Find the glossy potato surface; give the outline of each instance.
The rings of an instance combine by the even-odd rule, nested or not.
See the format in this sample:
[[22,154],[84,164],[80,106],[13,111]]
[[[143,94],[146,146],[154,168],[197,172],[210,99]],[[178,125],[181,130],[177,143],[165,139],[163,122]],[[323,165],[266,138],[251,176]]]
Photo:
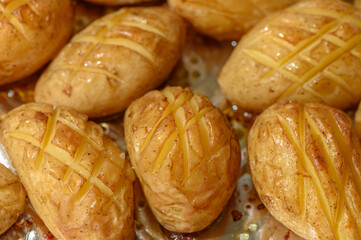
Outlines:
[[149,2],[154,1],[156,0],[84,0],[91,3],[106,5],[126,5],[137,4]]
[[20,215],[23,211],[25,206],[25,191],[18,179],[11,171],[7,169],[4,165],[0,164],[0,234],[4,233],[7,230],[15,223]]
[[290,103],[278,103],[270,107],[259,116],[252,127],[248,139],[248,150],[249,164],[253,181],[260,198],[273,216],[291,230],[305,239],[312,240],[329,240],[334,239],[356,240],[361,239],[361,197],[361,159],[360,144],[351,127],[351,119],[341,110],[315,103],[301,104],[292,102]]
[[217,108],[213,106],[208,98],[201,94],[193,94],[189,88],[183,89],[179,87],[168,87],[161,91],[151,91],[131,104],[125,114],[125,139],[132,164],[141,183],[148,203],[157,219],[167,230],[178,232],[192,232],[199,231],[205,228],[216,219],[229,199],[236,185],[239,173],[241,156],[238,140],[227,119]]
[[359,102],[361,98],[361,32],[361,12],[351,5],[345,2],[334,0],[312,0],[300,2],[282,11],[268,16],[261,22],[241,40],[222,70],[219,79],[219,83],[227,98],[242,108],[252,111],[260,112],[277,101],[284,99],[290,99],[302,102],[316,102],[326,104],[335,107],[345,109]]
[[0,4],[0,85],[20,80],[31,75],[38,70],[54,57],[57,52],[65,45],[72,31],[73,19],[74,12],[71,0],[2,0]]
[[132,182],[135,177],[125,156],[112,140],[105,137],[100,126],[92,122],[88,122],[86,116],[66,107],[60,107],[54,108],[49,104],[31,103],[20,106],[8,113],[0,126],[0,140],[11,159],[27,192],[34,209],[55,237],[59,239],[134,239],[133,216],[133,191]]
[[199,31],[204,34],[215,38],[219,40],[239,40],[244,33],[249,30],[266,15],[284,8],[297,1],[298,0],[215,0],[168,0],[171,9],[186,19]]
[[99,117],[115,113],[123,110],[134,100],[158,85],[165,80],[179,59],[184,39],[184,24],[180,17],[162,7],[141,7],[137,8],[122,8],[118,11],[97,20],[80,33],[75,36],[71,41],[61,52],[42,75],[35,88],[35,101],[44,102],[56,105],[65,105],[73,108],[92,117]]

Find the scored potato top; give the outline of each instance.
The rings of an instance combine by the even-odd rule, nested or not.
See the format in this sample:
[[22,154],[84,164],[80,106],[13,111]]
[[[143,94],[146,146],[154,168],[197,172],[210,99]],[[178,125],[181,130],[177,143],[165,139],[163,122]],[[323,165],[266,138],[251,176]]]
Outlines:
[[162,7],[141,7],[137,8],[123,8],[116,12],[105,16],[97,20],[73,38],[61,52],[42,75],[36,86],[34,99],[38,102],[45,102],[57,105],[66,105],[86,114],[91,117],[97,117],[112,114],[123,110],[135,99],[160,84],[169,74],[179,59],[184,39],[185,30],[181,18]]
[[5,231],[9,229],[11,225],[15,223],[20,215],[23,211],[25,206],[25,191],[22,186],[18,179],[11,171],[7,169],[4,165],[0,164],[0,234],[4,233]]
[[311,1],[303,1],[277,13],[269,15],[248,34],[240,42],[223,68],[219,78],[219,82],[227,97],[242,108],[259,112],[279,100],[286,98],[297,100],[303,102],[318,102],[340,108],[347,108],[357,103],[361,98],[361,47],[361,12],[348,3],[332,0],[313,0]]
[[54,56],[57,52],[66,42],[72,31],[73,17],[74,12],[70,0],[2,0],[0,4],[0,85],[19,80],[30,75],[39,69]]
[[104,137],[102,127],[92,122],[87,122],[87,117],[68,108],[60,107],[54,109],[51,105],[45,104],[32,103],[20,106],[9,113],[0,125],[0,139],[8,153],[14,165],[36,211],[53,234],[60,239],[130,239],[134,237],[133,222],[133,196],[132,183],[134,175],[121,150],[109,139]]
[[265,16],[272,12],[279,10],[297,1],[297,0],[234,0],[168,0],[171,9],[178,13],[194,25],[197,30],[206,35],[208,35],[220,40],[239,40],[241,36],[258,22]]
[[250,168],[255,186],[260,197],[273,216],[294,232],[306,239],[314,240],[333,239],[361,239],[361,182],[361,165],[360,144],[356,136],[352,131],[350,118],[342,111],[324,105],[318,104],[278,103],[264,111],[255,122],[248,137],[248,152]]
[[192,232],[204,229],[218,216],[233,192],[239,172],[240,164],[240,150],[237,138],[226,118],[218,109],[214,107],[206,96],[199,94],[194,95],[189,88],[185,89],[178,87],[168,87],[161,91],[153,91],[132,103],[125,113],[125,137],[132,164],[139,178],[149,204],[158,221],[169,230],[179,232]]

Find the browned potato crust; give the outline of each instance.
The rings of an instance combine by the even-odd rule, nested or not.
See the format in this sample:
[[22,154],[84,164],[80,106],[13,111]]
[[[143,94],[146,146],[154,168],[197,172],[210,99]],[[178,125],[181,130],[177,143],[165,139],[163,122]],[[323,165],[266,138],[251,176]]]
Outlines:
[[249,163],[253,181],[260,198],[273,216],[287,227],[297,234],[308,240],[329,239],[359,240],[361,235],[361,153],[360,144],[351,127],[351,120],[345,113],[338,109],[315,103],[301,104],[293,102],[275,104],[262,113],[255,122],[249,134],[248,141],[248,149]]
[[84,0],[91,3],[93,3],[107,5],[127,5],[143,3],[148,2],[155,1],[153,0]]
[[19,107],[9,112],[0,126],[0,140],[6,149],[36,211],[50,231],[59,239],[134,239],[133,218],[133,189],[132,182],[135,177],[125,156],[112,140],[105,137],[100,126],[92,122],[88,122],[86,116],[66,107],[60,107],[54,108],[49,104],[31,103]]
[[71,0],[4,0],[0,2],[0,85],[16,81],[29,76],[47,63],[60,49],[65,44],[71,33],[73,22],[73,9]]
[[123,8],[96,21],[72,39],[70,43],[66,46],[43,74],[36,86],[34,99],[38,102],[44,102],[56,105],[66,105],[86,114],[91,117],[99,117],[115,113],[123,110],[135,99],[158,85],[165,80],[179,59],[184,39],[184,24],[180,17],[162,7],[141,7],[137,8]]
[[239,143],[235,134],[224,115],[215,107],[211,103],[207,97],[201,94],[193,94],[190,88],[183,89],[179,87],[168,87],[161,91],[151,91],[131,104],[125,114],[124,122],[125,126],[125,137],[132,164],[142,185],[147,201],[158,221],[168,230],[178,232],[195,232],[205,228],[216,219],[229,199],[235,187],[239,172],[241,159]]
[[167,0],[172,10],[176,12],[186,19],[199,31],[204,34],[215,38],[219,40],[239,40],[244,33],[249,30],[264,17],[270,13],[286,7],[299,0]]
[[7,169],[4,165],[0,164],[0,234],[4,233],[7,230],[15,223],[20,215],[24,211],[25,203],[25,191],[22,186],[18,179],[11,171]]
[[289,8],[267,17],[241,40],[222,70],[219,79],[221,87],[228,99],[244,109],[260,112],[277,101],[284,99],[291,99],[303,102],[317,102],[344,109],[349,107],[359,102],[361,97],[361,12],[350,4],[336,0],[307,0],[296,4]]
[[355,0],[354,3],[355,6],[359,9],[361,9],[361,0]]

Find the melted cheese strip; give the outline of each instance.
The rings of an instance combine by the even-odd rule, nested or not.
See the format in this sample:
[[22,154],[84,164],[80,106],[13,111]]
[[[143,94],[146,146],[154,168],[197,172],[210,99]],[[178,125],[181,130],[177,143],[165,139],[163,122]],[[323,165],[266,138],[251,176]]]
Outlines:
[[[345,138],[339,126],[336,121],[331,114],[327,111],[326,115],[333,131],[335,137],[340,149],[340,151],[343,157],[348,169],[350,169],[352,177],[358,196],[361,197],[361,177],[353,162],[353,152],[350,150]],[[355,201],[354,200],[352,195],[351,194],[347,194],[347,204],[352,216],[357,223],[359,231],[361,228],[361,223],[358,216],[359,214],[353,206]],[[345,188],[347,187],[346,185]]]
[[[59,123],[60,122],[73,130],[80,135],[83,139],[84,140],[93,147],[97,150],[99,151],[103,150],[103,147],[100,146],[94,141],[90,138],[80,129],[75,125],[73,124],[68,120],[64,118],[60,117],[58,119]],[[86,131],[88,130],[87,128]]]
[[[80,144],[77,148],[74,159],[72,162],[77,165],[80,161],[82,157],[85,152],[87,144],[87,143],[84,137],[83,137],[80,143]],[[64,175],[62,180],[65,185],[67,185],[71,175],[74,171],[74,169],[69,167]]]
[[3,16],[4,17],[13,25],[13,27],[27,39],[29,39],[29,37],[26,32],[22,23],[13,15],[12,16],[12,12],[24,5],[27,4],[35,13],[38,11],[34,11],[35,7],[30,4],[29,1],[30,0],[15,0],[11,2],[4,8],[0,3],[0,20]]
[[209,161],[211,157],[215,155],[220,151],[221,151],[224,146],[225,148],[226,141],[226,137],[222,136],[219,142],[219,143],[211,152],[204,156],[203,157],[200,162],[191,172],[188,177],[183,180],[182,183],[183,184],[194,175],[197,170],[204,164],[208,161]]
[[[204,117],[205,113],[206,114],[213,109],[209,107],[202,109],[199,113],[199,107],[194,99],[195,98],[191,98],[190,103],[192,109],[194,114],[195,114],[187,123],[185,127],[185,130],[187,130],[197,122],[198,122],[199,126],[200,133],[203,150],[206,153],[203,155],[208,155],[209,149],[209,140],[208,133]],[[177,139],[178,135],[178,131],[174,131],[166,141],[163,145],[161,150],[157,157],[157,158],[154,165],[154,170],[159,170],[159,169],[162,165],[166,157],[174,144],[174,141]]]
[[339,188],[341,186],[340,183],[340,176],[338,170],[336,169],[335,162],[334,162],[332,154],[324,137],[321,131],[318,127],[317,125],[310,115],[306,112],[306,118],[309,125],[311,129],[311,133],[316,142],[317,145],[321,152],[323,157],[324,157],[326,163],[328,174],[333,182],[337,183]]
[[[285,64],[286,64],[295,57],[303,52],[303,51],[311,46],[315,45],[323,38],[324,34],[333,31],[341,24],[336,20],[333,21],[327,24],[316,34],[309,38],[301,41],[295,46],[295,50],[291,52],[287,55],[279,60],[277,63],[277,67],[275,67],[270,71],[263,76],[262,79],[268,78],[276,72],[278,72],[282,69],[284,68]],[[255,58],[255,60],[259,61],[260,59],[259,58]],[[297,82],[301,82],[300,78]],[[348,13],[343,13],[346,14]]]
[[282,68],[280,68],[279,63],[275,62],[272,58],[260,52],[260,51],[248,49],[242,49],[243,52],[252,58],[256,60],[257,60],[257,62],[262,64],[272,69],[273,69],[262,77],[263,79],[268,77],[271,72],[273,73],[275,72],[274,69],[279,69],[276,71],[280,73],[283,75],[294,82],[299,82],[300,80],[300,78],[296,75],[291,72],[286,70]]
[[157,157],[157,158],[154,165],[154,170],[159,170],[165,160],[166,157],[173,146],[174,145],[174,141],[176,140],[178,136],[178,132],[176,131],[174,131],[166,141],[163,145],[161,150]]
[[46,130],[44,134],[43,139],[41,142],[40,147],[40,151],[38,155],[38,157],[36,161],[36,170],[39,170],[44,161],[44,152],[50,144],[56,132],[56,125],[60,110],[57,107],[53,112],[51,116],[48,120]]
[[344,172],[342,179],[336,167],[331,151],[328,146],[326,140],[323,135],[321,131],[308,113],[306,113],[306,117],[310,126],[312,135],[315,139],[319,149],[321,150],[322,155],[325,159],[328,173],[332,181],[336,183],[337,190],[336,213],[334,219],[334,223],[337,233],[338,239],[342,239],[342,235],[341,231],[340,226],[342,220],[342,216],[344,212],[346,195],[345,195],[349,177],[349,169],[346,165]]
[[[306,214],[307,205],[307,201],[306,196],[307,198],[306,189],[306,182],[304,176],[305,172],[301,161],[297,161],[297,169],[299,173],[298,178],[298,188],[299,198],[301,210],[301,214],[302,218],[305,218]],[[304,107],[300,105],[299,112],[299,121],[298,126],[299,130],[300,146],[302,150],[302,155],[306,155],[305,150],[305,114]]]
[[350,51],[357,46],[361,44],[361,34],[359,34],[350,39],[345,45],[335,50],[326,56],[322,59],[321,60],[318,65],[317,65],[301,77],[300,82],[291,84],[277,100],[281,100],[286,98],[292,95],[298,88],[304,84],[305,84],[315,76],[321,72],[338,59],[344,54]]
[[183,160],[184,174],[183,179],[185,179],[189,176],[190,170],[190,163],[189,165],[190,159],[189,158],[190,153],[189,144],[187,136],[187,132],[185,128],[185,122],[186,122],[184,109],[181,107],[177,108],[179,109],[174,108],[173,111],[174,118],[178,133],[181,141],[181,145],[183,154]]
[[346,83],[345,79],[327,70],[325,70],[324,69],[323,74],[327,77],[332,81],[335,82],[338,86],[346,92],[353,97],[357,97],[353,91],[351,86]]
[[[77,198],[81,201],[90,191],[94,185],[95,181],[95,180],[99,174],[102,168],[102,166],[104,162],[104,152],[103,150],[100,154],[99,158],[96,161],[93,170],[91,174],[88,178],[86,178],[87,180],[80,189],[77,194]],[[100,189],[102,193],[104,189]],[[109,192],[107,191],[106,191],[107,193]]]
[[143,143],[140,148],[141,153],[149,143],[156,130],[161,122],[162,121],[173,111],[173,108],[177,109],[192,97],[191,94],[188,94],[184,92],[175,100],[173,95],[168,89],[164,89],[163,92],[168,101],[168,105],[164,111],[163,112],[161,116],[155,124],[148,135]]
[[144,31],[152,33],[160,36],[166,39],[166,35],[161,31],[157,28],[148,24],[143,23],[139,22],[131,21],[121,21],[120,20],[119,25],[123,26],[127,26],[134,27],[138,28]]
[[319,200],[324,213],[329,223],[333,233],[337,236],[337,233],[333,223],[332,218],[331,210],[329,205],[328,200],[323,187],[316,170],[313,164],[305,152],[300,145],[296,136],[293,130],[286,120],[279,115],[277,117],[289,140],[295,148],[299,161],[301,161],[302,165],[310,175],[316,191]]
[[74,42],[81,42],[97,44],[105,44],[119,46],[124,47],[128,49],[137,53],[147,59],[153,65],[155,65],[155,60],[151,52],[147,49],[141,45],[131,40],[124,38],[120,37],[116,38],[102,38],[94,36],[80,36],[82,37],[75,38],[71,41]]

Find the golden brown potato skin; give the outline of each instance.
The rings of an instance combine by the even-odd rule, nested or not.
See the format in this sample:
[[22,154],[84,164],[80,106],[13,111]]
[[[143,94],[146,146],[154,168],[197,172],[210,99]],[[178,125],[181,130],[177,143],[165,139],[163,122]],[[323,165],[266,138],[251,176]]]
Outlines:
[[44,102],[56,105],[66,105],[86,114],[91,117],[99,117],[115,113],[123,110],[134,100],[158,85],[165,80],[180,57],[181,50],[184,40],[184,24],[180,17],[162,7],[141,7],[137,8],[123,8],[117,12],[108,15],[96,21],[72,39],[70,43],[66,46],[43,74],[36,86],[34,99],[38,102]]
[[38,70],[48,62],[65,44],[71,33],[72,29],[74,12],[71,0],[10,0],[0,1],[0,85],[23,79]]
[[354,120],[354,124],[355,130],[360,140],[361,138],[361,104],[359,104],[358,108],[355,113]]
[[355,0],[354,3],[355,6],[359,9],[361,9],[361,0]]
[[127,5],[143,3],[154,1],[155,0],[84,0],[91,3],[106,5]]
[[50,231],[59,239],[134,239],[133,218],[133,189],[132,182],[135,177],[124,155],[114,142],[104,136],[102,128],[93,122],[88,122],[86,116],[66,107],[60,107],[54,108],[49,104],[31,103],[19,107],[9,112],[0,126],[0,140],[6,149],[36,211]]
[[143,188],[147,201],[158,221],[168,230],[178,232],[192,232],[199,231],[205,228],[216,219],[229,199],[236,185],[239,173],[240,163],[240,147],[236,136],[226,118],[217,108],[213,106],[208,98],[201,94],[193,94],[189,88],[183,89],[179,87],[168,87],[161,91],[151,91],[131,104],[125,114],[124,122],[125,126],[125,138],[131,161]]
[[282,9],[297,1],[298,0],[215,0],[167,0],[171,9],[186,19],[200,32],[204,34],[220,40],[239,40],[244,33],[249,30],[265,16],[272,12]]
[[0,234],[4,233],[7,230],[15,223],[20,215],[24,211],[25,203],[25,191],[18,179],[11,171],[7,169],[4,165],[0,164]]
[[309,240],[343,239],[348,240],[361,240],[361,197],[361,164],[360,145],[351,127],[351,120],[345,113],[340,110],[317,103],[309,103],[304,105],[294,102],[288,103],[278,103],[272,106],[262,113],[255,122],[249,134],[248,141],[248,149],[249,163],[253,181],[260,198],[273,216],[291,230],[302,237]]
[[361,98],[361,47],[361,12],[348,3],[335,0],[311,0],[298,3],[291,7],[267,17],[261,22],[241,40],[222,70],[219,79],[219,83],[227,98],[242,108],[252,111],[260,112],[277,101],[284,99],[290,99],[302,102],[319,102],[335,107],[345,109],[359,102]]

